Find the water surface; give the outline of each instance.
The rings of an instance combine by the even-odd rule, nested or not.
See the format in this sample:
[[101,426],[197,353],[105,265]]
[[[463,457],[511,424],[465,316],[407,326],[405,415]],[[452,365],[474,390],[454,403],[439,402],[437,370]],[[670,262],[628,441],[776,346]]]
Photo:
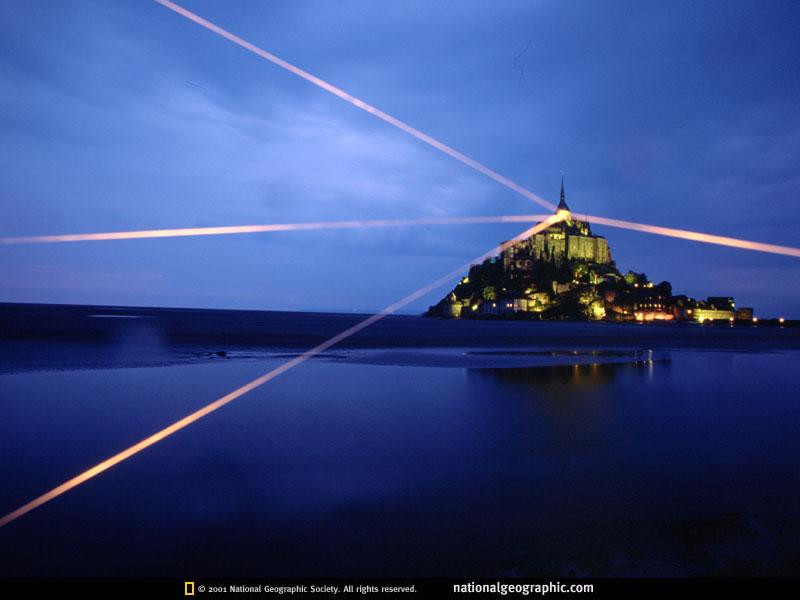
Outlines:
[[[800,353],[789,350],[716,351],[586,347],[565,343],[558,350],[544,346],[410,350],[382,349],[341,351],[300,366],[97,478],[0,530],[0,576],[366,576],[594,575],[605,576],[798,575],[800,531],[800,383]],[[11,371],[0,375],[0,511],[6,512],[286,359],[258,351],[241,360],[216,358],[157,367]],[[425,353],[457,359],[432,361]]]

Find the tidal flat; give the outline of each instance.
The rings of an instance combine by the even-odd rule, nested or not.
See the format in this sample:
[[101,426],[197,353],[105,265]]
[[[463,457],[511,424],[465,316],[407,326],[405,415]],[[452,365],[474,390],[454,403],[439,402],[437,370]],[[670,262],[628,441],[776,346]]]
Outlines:
[[[751,330],[554,323],[462,323],[398,316],[370,334],[305,363],[0,530],[0,577],[174,577],[201,572],[206,576],[408,576],[797,577],[800,572],[800,395],[798,333],[792,330]],[[233,331],[227,338],[195,332],[180,318],[169,327],[147,318],[95,318],[108,335],[4,335],[0,343],[0,509],[4,514],[87,468],[298,354],[304,342],[323,337],[356,317],[281,313],[259,331],[269,330],[269,344]]]

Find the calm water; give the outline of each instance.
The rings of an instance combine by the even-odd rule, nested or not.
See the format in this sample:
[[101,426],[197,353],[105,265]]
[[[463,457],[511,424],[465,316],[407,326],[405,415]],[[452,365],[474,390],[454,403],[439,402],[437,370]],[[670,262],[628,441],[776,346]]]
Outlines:
[[[515,368],[366,364],[369,359],[338,356],[305,364],[55,501],[0,530],[0,576],[213,576],[217,575],[312,576],[646,575],[800,575],[800,352],[660,351],[652,363],[616,356],[617,363]],[[160,367],[18,372],[0,375],[0,508],[4,513],[279,363],[274,360],[234,360]]]

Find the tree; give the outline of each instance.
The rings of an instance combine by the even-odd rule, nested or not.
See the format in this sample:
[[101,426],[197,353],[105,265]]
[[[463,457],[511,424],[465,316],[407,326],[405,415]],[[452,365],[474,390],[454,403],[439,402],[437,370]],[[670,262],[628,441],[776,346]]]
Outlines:
[[672,288],[670,282],[666,281],[662,281],[662,282],[658,284],[655,288],[657,294],[667,298],[672,296]]

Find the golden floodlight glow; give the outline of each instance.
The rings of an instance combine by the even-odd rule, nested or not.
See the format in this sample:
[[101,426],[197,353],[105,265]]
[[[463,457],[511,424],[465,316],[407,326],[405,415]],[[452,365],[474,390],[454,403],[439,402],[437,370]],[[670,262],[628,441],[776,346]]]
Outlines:
[[588,215],[576,215],[576,219],[588,221],[592,223],[682,239],[755,251],[791,256],[800,258],[800,248],[790,247],[751,241],[685,230],[650,225],[615,219]]
[[557,215],[553,215],[491,250],[462,265],[445,275],[331,338],[205,406],[79,474],[0,518],[0,528],[59,496],[82,484],[213,412],[336,344],[400,309],[444,284],[458,277],[473,264],[500,253],[515,243],[543,230],[560,220]]
[[0,237],[0,245],[32,243],[50,243],[162,238],[258,233],[265,232],[300,231],[336,229],[350,229],[376,227],[431,225],[444,225],[537,222],[547,219],[548,215],[503,215],[499,216],[453,217],[434,217],[414,219],[406,218],[398,219],[336,221],[297,223],[226,226],[143,230],[95,233],[30,236]]
[[154,0],[163,6],[272,63],[298,76],[360,109],[386,122],[455,159],[532,201],[551,210],[555,210],[556,206],[527,189],[495,171],[438,140],[426,134],[322,79],[245,40],[169,0]]

